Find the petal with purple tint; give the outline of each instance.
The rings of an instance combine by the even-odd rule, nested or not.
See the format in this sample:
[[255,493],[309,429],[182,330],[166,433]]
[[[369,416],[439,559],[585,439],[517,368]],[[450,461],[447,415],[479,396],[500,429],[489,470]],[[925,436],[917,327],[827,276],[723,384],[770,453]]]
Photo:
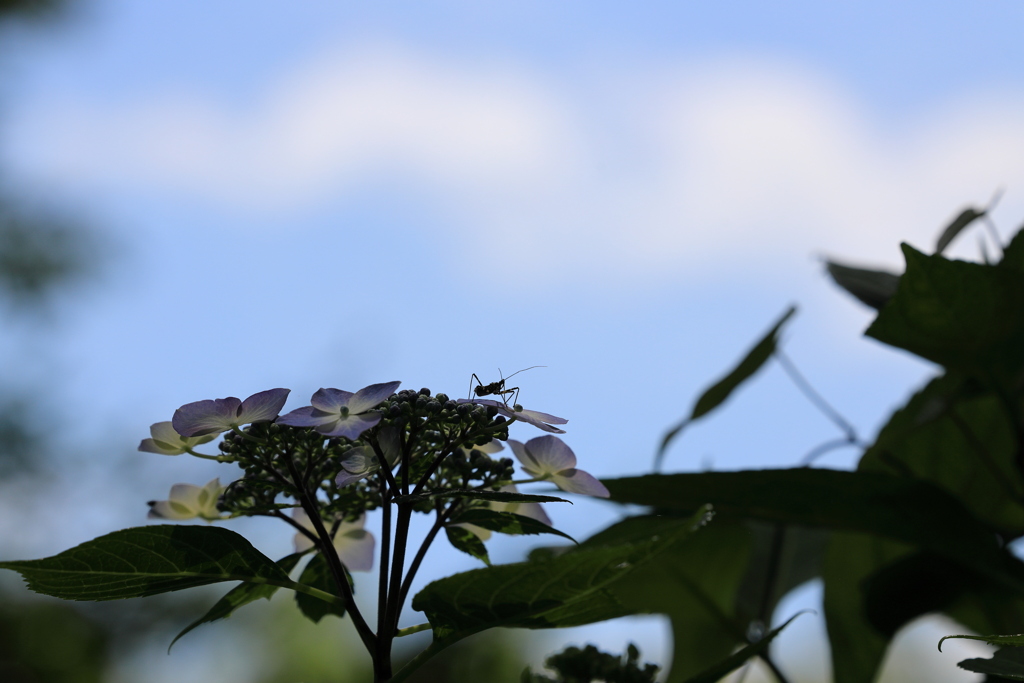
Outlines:
[[576,463],[576,457],[570,448],[560,439],[554,436],[543,436],[532,439],[525,444],[521,444],[513,440],[508,441],[518,459],[525,465],[545,475],[554,474],[575,467]]
[[141,441],[138,450],[166,455],[176,455],[184,453],[193,446],[209,442],[215,438],[216,434],[190,438],[182,437],[173,427],[170,420],[152,424],[150,428],[152,438],[148,438]]
[[597,479],[583,470],[573,468],[561,472],[551,477],[551,481],[561,489],[568,492],[604,498],[609,498],[610,494],[606,487]]
[[248,397],[241,405],[238,416],[239,424],[272,421],[278,416],[285,403],[290,392],[290,389],[278,388],[256,393]]
[[232,397],[222,399],[197,401],[182,406],[175,411],[171,421],[174,430],[180,435],[186,437],[193,437],[219,433],[228,430],[237,425],[237,414],[242,402],[238,398]]
[[277,423],[289,426],[300,427],[313,427],[335,422],[339,416],[335,413],[326,413],[317,409],[313,406],[306,406],[294,410],[287,414],[277,418]]
[[360,414],[375,407],[394,393],[401,383],[400,381],[393,381],[391,382],[373,384],[363,388],[356,392],[349,401],[348,406],[351,413],[356,414]]
[[380,421],[382,416],[378,414],[371,415],[351,415],[338,421],[332,425],[324,425],[316,429],[325,436],[334,437],[343,437],[354,440],[358,438],[364,431],[374,426]]
[[354,393],[332,388],[322,388],[313,394],[311,400],[312,406],[326,413],[341,414],[343,407],[348,407]]
[[334,540],[334,545],[339,557],[344,565],[351,571],[370,571],[373,567],[375,543],[374,536],[362,528],[352,528],[344,532],[345,523],[343,523]]

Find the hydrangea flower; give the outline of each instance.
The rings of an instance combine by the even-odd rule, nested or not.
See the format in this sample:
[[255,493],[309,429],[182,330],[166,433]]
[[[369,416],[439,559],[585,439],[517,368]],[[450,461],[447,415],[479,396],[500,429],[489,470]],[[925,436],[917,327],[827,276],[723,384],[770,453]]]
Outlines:
[[480,451],[488,455],[499,452],[504,448],[502,442],[496,439],[492,439],[483,445],[464,445],[459,447],[459,449],[463,454],[467,456],[474,450]]
[[218,500],[225,487],[220,485],[219,478],[215,478],[202,487],[189,484],[176,484],[171,488],[168,500],[160,501],[150,501],[148,517],[156,519],[182,520],[200,518],[211,521],[223,518],[217,507]]
[[568,420],[542,412],[524,409],[517,410],[500,401],[489,399],[470,398],[472,399],[458,399],[457,403],[469,403],[496,407],[499,413],[507,418],[521,421],[532,425],[550,433],[564,434],[565,430],[552,426],[566,424]]
[[[519,502],[505,503],[493,501],[489,501],[485,507],[500,512],[508,512],[532,518],[552,527],[552,522],[539,503],[527,503]],[[490,540],[493,531],[468,523],[452,525],[463,527],[470,531],[483,541]],[[518,493],[517,487],[512,484],[504,486],[499,490],[506,492]]]
[[170,420],[150,425],[151,438],[143,439],[138,447],[139,451],[168,455],[178,455],[189,451],[195,446],[209,442],[215,438],[215,434],[196,437],[183,437],[174,429]]
[[541,436],[524,443],[510,439],[507,442],[522,465],[525,472],[538,479],[550,480],[563,491],[607,498],[611,495],[603,484],[590,474],[576,468],[576,457],[572,450],[560,439],[554,436]]
[[320,433],[330,437],[344,437],[355,440],[366,430],[376,425],[382,419],[380,414],[366,414],[396,391],[401,382],[395,381],[370,385],[354,393],[331,388],[320,388],[311,398],[312,405],[300,408],[278,418],[277,423],[286,425],[300,427],[313,427]]
[[289,393],[289,389],[278,388],[256,393],[242,401],[234,397],[212,400],[203,400],[184,405],[177,409],[172,418],[172,426],[177,433],[184,437],[194,437],[208,435],[216,435],[251,423],[273,421],[278,415],[283,407]]
[[[345,521],[341,522],[334,537],[333,543],[336,551],[343,564],[351,571],[370,571],[373,565],[375,541],[371,533],[364,529],[366,517],[365,513],[353,522]],[[313,547],[314,542],[302,533],[296,533],[294,540],[295,552],[303,552]],[[313,532],[313,526],[307,514],[300,508],[294,508],[292,516],[294,520],[307,529]]]

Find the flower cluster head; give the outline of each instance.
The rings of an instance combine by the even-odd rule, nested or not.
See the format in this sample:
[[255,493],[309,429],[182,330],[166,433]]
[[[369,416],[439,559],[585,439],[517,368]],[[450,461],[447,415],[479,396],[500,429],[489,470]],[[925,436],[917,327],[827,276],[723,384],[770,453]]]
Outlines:
[[222,518],[217,506],[219,498],[224,489],[220,484],[218,477],[201,487],[189,484],[176,484],[171,488],[168,500],[149,502],[150,510],[148,516],[154,519],[183,520],[199,518],[209,521],[217,520]]
[[368,413],[395,392],[401,382],[393,381],[368,386],[354,393],[336,389],[320,388],[311,398],[311,406],[301,407],[277,419],[278,424],[299,427],[313,427],[320,433],[329,437],[343,437],[353,440],[357,439],[363,432],[379,423],[381,419],[380,413]]
[[191,451],[193,447],[209,442],[216,438],[216,434],[193,437],[184,437],[175,430],[170,421],[154,423],[150,428],[151,438],[143,439],[138,447],[139,451],[168,455],[177,455]]
[[[375,541],[371,533],[364,529],[366,515],[364,514],[354,521],[340,520],[334,533],[333,542],[334,548],[343,564],[351,571],[371,571],[373,564]],[[304,552],[312,548],[315,543],[306,535],[300,532],[295,534],[294,545],[296,552]],[[299,524],[312,532],[314,528],[310,518],[302,508],[294,508],[292,518]]]
[[577,461],[574,452],[560,439],[554,436],[541,436],[524,443],[509,439],[508,443],[516,457],[522,465],[525,472],[538,479],[549,480],[564,491],[599,497],[608,498],[610,494],[606,487],[598,480],[587,472],[576,468]]
[[212,400],[204,400],[186,404],[175,411],[171,423],[175,431],[183,437],[215,436],[223,432],[237,429],[246,424],[272,421],[277,418],[291,390],[279,388],[256,393],[242,401],[234,397]]

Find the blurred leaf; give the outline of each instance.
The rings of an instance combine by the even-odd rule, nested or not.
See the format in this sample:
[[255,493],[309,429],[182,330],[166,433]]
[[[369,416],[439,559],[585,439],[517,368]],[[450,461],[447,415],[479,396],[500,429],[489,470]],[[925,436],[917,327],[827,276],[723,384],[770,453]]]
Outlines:
[[101,683],[106,680],[112,648],[111,629],[101,621],[94,620],[68,604],[4,600],[0,605],[0,679],[7,683]]
[[450,521],[455,524],[470,524],[501,533],[515,535],[556,534],[577,543],[571,536],[535,519],[514,513],[485,509],[476,508],[464,511]]
[[[667,682],[678,683],[714,665],[727,657],[737,646],[746,644],[746,621],[735,617],[734,610],[738,592],[746,572],[750,555],[751,537],[745,524],[715,519],[698,533],[664,551],[656,558],[635,570],[629,579],[610,586],[607,590],[630,614],[659,613],[670,617],[673,635],[673,659]],[[670,517],[641,516],[625,519],[582,543],[582,548],[647,542],[671,533],[680,526],[681,519]]]
[[20,572],[30,590],[68,600],[107,600],[145,596],[219,582],[236,580],[290,587],[295,586],[284,570],[257,550],[245,539],[237,533],[219,527],[182,525],[155,525],[117,531],[87,542],[52,557],[39,560],[0,562],[0,567]]
[[995,385],[1017,381],[1024,359],[1024,272],[959,261],[950,261],[940,256],[927,256],[903,244],[907,267],[895,297],[880,313],[866,334],[884,343],[903,349],[952,369],[960,369]]
[[827,271],[834,281],[838,285],[863,303],[877,310],[881,310],[897,291],[900,275],[888,271],[855,267],[828,260],[826,264]]
[[[299,583],[318,589],[332,595],[338,596],[338,587],[332,575],[326,559],[322,553],[316,553],[304,569],[299,578]],[[345,609],[342,603],[330,603],[301,592],[296,592],[295,597],[298,607],[306,617],[317,624],[325,615],[332,614],[342,618],[345,613]],[[352,585],[351,577],[347,575],[350,585]]]
[[957,497],[975,516],[1010,536],[1024,534],[1024,482],[1017,463],[1018,439],[1001,400],[978,383],[954,373],[933,380],[913,396],[905,406],[894,413],[860,461],[858,470],[905,476],[928,481]]
[[638,569],[678,543],[687,540],[704,514],[702,510],[696,518],[682,521],[664,535],[638,543],[597,547],[584,546],[547,560],[496,566],[458,574],[428,584],[412,601],[413,609],[425,612],[433,628],[435,642],[428,655],[474,633],[494,627],[547,628],[585,624],[624,616],[630,613],[610,591],[612,586],[629,579]]
[[925,614],[944,612],[961,595],[983,583],[976,573],[953,561],[929,552],[916,552],[900,558],[886,565],[864,580],[862,586],[865,615],[877,632],[892,639],[900,628],[914,619]]
[[1013,270],[1024,271],[1024,227],[1022,227],[1011,240],[1010,243],[1003,248],[1003,256],[998,265],[1000,267]]
[[782,327],[796,312],[795,307],[790,307],[767,333],[748,352],[739,363],[724,377],[706,390],[697,400],[689,417],[685,418],[664,435],[655,458],[655,470],[659,469],[666,450],[671,441],[691,422],[712,411],[728,399],[732,392],[758,371],[771,356],[776,347],[779,333]]
[[876,630],[868,618],[865,607],[864,582],[880,568],[913,551],[906,545],[863,534],[849,533],[835,533],[832,537],[827,548],[823,565],[824,593],[824,608],[829,640],[831,648],[834,683],[872,683],[883,658],[890,639]]
[[795,619],[804,613],[802,612],[791,617],[780,626],[766,634],[764,638],[739,650],[718,664],[685,681],[685,683],[716,683],[728,674],[741,666],[750,659],[765,653],[772,640]]
[[441,489],[408,496],[399,496],[394,499],[396,503],[401,504],[415,503],[434,498],[465,498],[503,503],[552,502],[571,502],[557,497],[504,491],[453,489]]
[[828,531],[794,525],[766,524],[750,520],[746,526],[750,529],[752,540],[751,558],[736,600],[736,613],[746,622],[757,620],[768,624],[779,601],[792,590],[820,575],[823,556],[829,537]]
[[935,250],[934,254],[941,254],[957,235],[976,220],[986,215],[987,211],[983,209],[981,210],[969,206],[950,222],[937,239]]
[[1020,568],[1000,548],[992,531],[973,518],[954,497],[927,483],[878,473],[797,468],[793,469],[673,474],[603,480],[615,502],[650,506],[659,511],[687,515],[705,504],[711,504],[716,512],[731,517],[788,523],[837,530],[861,531],[929,548],[995,577],[1006,585],[1024,587]]
[[[236,609],[262,598],[269,600],[279,587],[275,585],[244,582],[231,590],[222,598],[203,616],[190,624],[174,638],[168,648],[168,652],[177,641],[186,634],[200,625],[229,617]],[[278,561],[277,565],[287,574],[295,567],[302,554],[296,553],[287,556]]]
[[[1010,647],[997,650],[991,659],[972,658],[959,662],[958,666],[968,671],[1006,678],[1013,680],[1024,680],[1024,647]],[[1024,641],[1024,636],[1015,636],[1020,641]],[[953,637],[970,637],[968,636],[949,636]]]
[[446,534],[451,545],[457,549],[473,557],[482,561],[487,565],[491,564],[487,550],[482,540],[472,532],[464,527],[452,526],[445,526]]

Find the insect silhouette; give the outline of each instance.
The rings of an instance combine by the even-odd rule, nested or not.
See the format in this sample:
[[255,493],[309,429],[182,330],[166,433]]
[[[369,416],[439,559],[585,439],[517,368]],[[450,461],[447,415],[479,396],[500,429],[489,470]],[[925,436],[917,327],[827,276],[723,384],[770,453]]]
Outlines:
[[[497,381],[485,385],[474,372],[472,376],[470,386],[470,397],[474,392],[478,398],[490,395],[500,396],[502,401],[507,408],[508,406],[508,395],[513,394],[513,407],[518,399],[519,387],[514,387],[506,388],[505,384],[508,379],[526,370],[547,366],[531,366],[514,373],[508,377],[502,377]],[[474,379],[476,383],[475,388],[473,384]],[[499,367],[499,375],[501,375],[501,371]]]

